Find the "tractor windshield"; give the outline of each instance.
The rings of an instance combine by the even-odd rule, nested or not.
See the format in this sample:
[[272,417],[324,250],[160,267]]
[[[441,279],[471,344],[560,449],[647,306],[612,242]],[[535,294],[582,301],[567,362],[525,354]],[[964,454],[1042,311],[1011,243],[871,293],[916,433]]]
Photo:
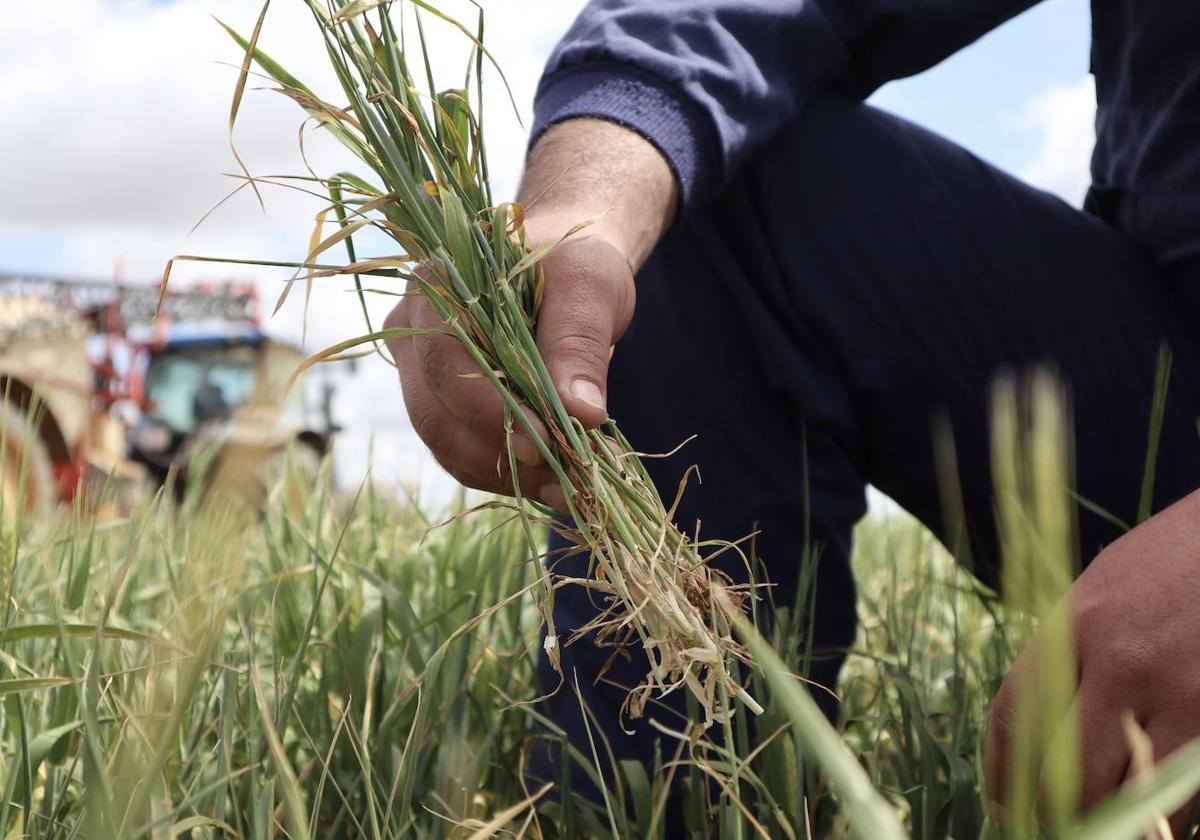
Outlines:
[[249,346],[222,346],[171,350],[153,354],[146,373],[146,396],[149,402],[151,414],[181,434],[190,434],[205,422],[222,418],[253,396],[255,386],[258,350]]

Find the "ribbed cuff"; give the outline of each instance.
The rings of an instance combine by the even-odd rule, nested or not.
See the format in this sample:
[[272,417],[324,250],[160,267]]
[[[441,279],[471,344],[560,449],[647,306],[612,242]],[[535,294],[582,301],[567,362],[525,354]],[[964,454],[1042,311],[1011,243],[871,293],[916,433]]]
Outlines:
[[535,103],[535,118],[530,140],[530,146],[552,125],[574,118],[594,118],[608,120],[635,131],[655,146],[668,161],[678,181],[683,207],[690,207],[708,200],[721,182],[722,169],[716,133],[708,114],[669,83],[634,66],[615,62],[594,61],[561,69],[541,81]]

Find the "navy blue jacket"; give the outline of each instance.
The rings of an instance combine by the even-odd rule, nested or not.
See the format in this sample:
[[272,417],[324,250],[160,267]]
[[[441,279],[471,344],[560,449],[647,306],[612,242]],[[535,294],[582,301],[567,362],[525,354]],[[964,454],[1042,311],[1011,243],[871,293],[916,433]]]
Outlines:
[[[588,116],[614,120],[637,130],[665,154],[678,177],[686,207],[705,203],[781,126],[802,116],[805,101],[826,89],[863,99],[885,82],[924,71],[1038,0],[592,0],[554,51],[538,91],[534,134],[565,118]],[[1093,0],[1092,70],[1097,81],[1098,112],[1091,206],[1150,248],[1163,264],[1200,257],[1200,0]]]

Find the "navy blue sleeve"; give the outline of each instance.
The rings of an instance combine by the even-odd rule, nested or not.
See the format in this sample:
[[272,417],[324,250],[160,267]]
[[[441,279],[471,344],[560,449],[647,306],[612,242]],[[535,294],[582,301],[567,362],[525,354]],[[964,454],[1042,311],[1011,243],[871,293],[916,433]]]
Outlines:
[[552,53],[535,102],[534,139],[550,125],[573,117],[596,117],[624,124],[653,142],[669,160],[680,183],[685,206],[704,202],[751,154],[797,114],[813,93],[832,87],[863,98],[883,83],[925,70],[1039,0],[591,0]]

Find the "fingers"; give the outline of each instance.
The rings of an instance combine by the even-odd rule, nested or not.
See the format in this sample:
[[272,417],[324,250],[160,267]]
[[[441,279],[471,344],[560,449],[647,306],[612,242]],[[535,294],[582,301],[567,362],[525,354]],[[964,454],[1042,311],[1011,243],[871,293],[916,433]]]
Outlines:
[[1111,700],[1113,686],[1100,678],[1084,682],[1081,688],[1078,703],[1078,723],[1082,756],[1080,802],[1083,811],[1089,811],[1109,798],[1119,787],[1129,765],[1129,748],[1121,725],[1122,708]]
[[537,341],[555,385],[569,413],[587,428],[595,428],[607,419],[607,373],[613,344],[625,332],[633,313],[634,285],[629,265],[616,249],[600,238],[581,237],[562,246],[549,254],[543,264],[546,285],[538,318]]
[[[415,429],[443,468],[464,485],[483,491],[513,495],[514,487],[508,458],[505,452],[504,405],[488,379],[477,376],[480,368],[455,339],[441,336],[415,336],[389,340],[388,345],[399,370],[406,408]],[[514,433],[512,447],[520,463],[516,477],[522,493],[554,504],[562,494],[545,496],[543,488],[558,488],[558,481],[528,437]],[[437,329],[441,323],[429,318],[428,305],[417,297],[405,299],[385,320],[385,328]],[[422,351],[449,358],[422,360]],[[420,341],[451,343],[421,348]],[[544,434],[544,428],[534,420],[535,428]],[[434,387],[440,384],[443,394]]]
[[[1045,720],[1046,711],[1041,705],[1042,690],[1038,683],[1041,649],[1036,639],[1018,656],[1004,680],[993,702],[986,735],[983,766],[986,790],[995,818],[1003,822],[1010,818],[1021,819],[1020,815],[1006,813],[1016,792],[1010,790],[1014,772],[1022,774],[1021,778],[1042,778],[1047,751],[1061,749],[1065,744],[1075,744],[1075,737],[1063,740],[1065,719]],[[1085,763],[1090,758],[1095,760],[1097,769],[1107,765],[1106,753],[1102,750],[1095,756],[1089,756],[1090,745],[1086,740],[1096,734],[1107,736],[1106,732],[1092,732],[1085,728],[1083,732]],[[1037,751],[1032,756],[1020,756],[1015,753],[1017,743]],[[1117,784],[1124,767],[1121,763],[1109,783]],[[1037,726],[1037,742],[1030,744],[1030,726]],[[1085,714],[1098,718],[1100,711],[1089,706]],[[1045,806],[1042,795],[1045,791],[1039,783],[1038,794],[1040,806]],[[1033,761],[1034,766],[1014,766],[1017,761]],[[1102,691],[1092,695],[1098,699],[1104,696]],[[1119,726],[1116,743],[1120,747]],[[1048,734],[1055,734],[1053,738],[1044,738]],[[1086,776],[1087,769],[1081,768]]]
[[1017,725],[1019,703],[1023,693],[1034,690],[1030,665],[1031,656],[1028,649],[1017,658],[1003,682],[994,700],[985,739],[984,766],[985,784],[989,799],[999,811],[1003,812],[1003,806],[1007,801],[1007,789],[1010,776],[1010,753],[1014,731]]
[[[410,285],[409,294],[384,323],[386,328],[411,328],[423,332],[387,342],[399,370],[407,409],[416,431],[442,465],[464,484],[493,492],[512,493],[507,458],[500,456],[510,442],[504,431],[506,406],[487,372],[481,370],[473,355],[452,335],[414,283]],[[588,429],[606,421],[607,369],[613,343],[623,334],[632,316],[634,295],[631,268],[617,249],[600,236],[572,238],[547,256],[543,264],[546,283],[538,316],[537,344],[567,411]],[[560,510],[566,507],[557,480],[545,466],[542,448],[551,446],[548,431],[529,409],[524,409],[511,440],[513,454],[521,464],[517,475],[523,494],[534,495]]]
[[[419,376],[433,395],[457,422],[467,427],[476,436],[495,445],[498,452],[504,441],[505,405],[494,385],[463,345],[452,335],[417,335],[409,339],[411,354],[403,365],[397,358],[402,377]],[[438,331],[447,328],[422,295],[412,294],[404,303],[409,325],[416,329]],[[543,457],[525,430],[525,426],[518,419],[515,423],[514,453],[524,465],[533,466],[542,463]],[[525,411],[528,422],[543,441],[550,440],[545,428],[530,411]]]
[[[1104,678],[1090,679],[1085,678],[1081,684],[1076,703],[1080,749],[1080,807],[1086,812],[1107,800],[1120,785],[1129,764],[1129,751],[1121,724],[1122,708],[1114,698],[1113,686]],[[1007,787],[1013,771],[1011,749],[1017,736],[1016,729],[1021,723],[1017,716],[1027,713],[1040,695],[1033,679],[1037,648],[1030,646],[1015,662],[995,699],[986,738],[984,769],[989,798],[1003,809],[1008,794]],[[1035,706],[1032,713],[1041,714]],[[1021,704],[1025,704],[1025,712],[1021,712]]]

